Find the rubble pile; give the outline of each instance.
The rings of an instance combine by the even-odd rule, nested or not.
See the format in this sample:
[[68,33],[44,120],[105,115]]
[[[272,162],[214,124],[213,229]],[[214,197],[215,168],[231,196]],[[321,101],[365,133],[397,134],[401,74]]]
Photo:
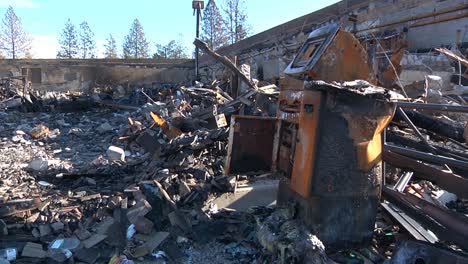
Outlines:
[[21,106],[22,102],[21,96],[23,92],[23,89],[25,86],[24,78],[20,77],[5,77],[0,79],[0,109],[13,108]]
[[[17,111],[0,112],[2,122],[0,132],[1,217],[3,226],[2,247],[16,250],[11,260],[37,259],[37,263],[61,263],[73,260],[88,263],[103,263],[115,256],[114,263],[123,256],[131,259],[143,258],[173,260],[184,256],[181,250],[193,250],[196,256],[196,249],[190,249],[193,240],[213,244],[214,234],[228,236],[225,225],[246,222],[240,219],[218,219],[212,221],[210,213],[218,210],[205,202],[216,194],[234,190],[238,178],[224,175],[223,169],[227,146],[228,132],[226,121],[217,123],[214,116],[235,110],[241,103],[223,107],[233,99],[224,97],[221,89],[214,89],[198,83],[197,87],[168,89],[160,93],[154,91],[143,93],[146,103],[140,107],[132,107],[137,111],[124,111],[121,102],[113,103],[119,110],[93,106],[82,112],[80,107],[65,112],[50,108],[54,103],[41,98],[41,109],[47,109],[39,113],[25,113]],[[242,240],[234,226],[230,231],[237,239],[229,238],[229,249],[222,253],[234,257],[241,248],[249,247],[247,255],[255,255],[258,251],[247,246],[236,245]],[[93,94],[91,100],[100,105],[108,103],[106,94]],[[160,245],[167,248],[163,253],[157,253]],[[218,234],[211,229],[217,225]]]
[[[329,252],[320,239],[300,220],[297,201],[292,201],[288,207],[256,206],[244,211],[223,207],[226,200],[264,202],[264,198],[277,188],[279,175],[270,171],[249,172],[238,175],[226,175],[224,168],[228,159],[229,137],[240,128],[228,123],[232,114],[275,117],[278,87],[247,78],[235,64],[196,41],[198,45],[235,72],[246,87],[232,95],[222,83],[214,81],[209,86],[197,82],[192,86],[153,86],[138,88],[123,85],[94,88],[87,94],[29,91],[26,82],[1,86],[0,97],[0,263],[168,263],[335,263],[424,263],[426,259],[442,257],[466,260],[468,171],[466,108],[466,92],[440,97],[436,105],[426,93],[438,79],[432,76],[409,93],[410,98],[394,103],[397,111],[390,126],[385,133],[383,151],[385,186],[378,184],[382,191],[372,240],[363,248]],[[365,81],[355,81],[358,93],[371,84]],[[314,104],[305,104],[304,111],[314,113]],[[335,82],[333,85],[349,92],[350,87]],[[284,108],[292,117],[299,108]],[[293,163],[292,154],[288,152],[287,161]],[[423,94],[414,93],[422,85]],[[292,146],[297,141],[290,135]],[[291,101],[296,106],[300,105],[296,99]],[[448,110],[457,113],[448,117]],[[297,126],[292,125],[291,130],[297,132]]]

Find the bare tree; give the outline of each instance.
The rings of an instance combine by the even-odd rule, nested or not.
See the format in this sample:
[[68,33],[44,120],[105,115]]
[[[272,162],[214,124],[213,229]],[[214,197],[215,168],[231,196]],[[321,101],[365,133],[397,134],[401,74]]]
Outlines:
[[245,0],[225,0],[225,6],[224,11],[225,17],[224,19],[226,27],[229,33],[229,40],[231,44],[235,43],[247,37],[250,31],[250,27],[247,23],[247,16],[245,4]]
[[108,39],[107,37],[107,42],[105,45],[105,50],[104,54],[105,58],[107,58],[114,59],[118,57],[117,52],[117,47],[116,42],[113,36],[111,35],[109,35]]
[[94,38],[94,34],[86,21],[84,21],[80,24],[79,39],[79,45],[80,57],[84,59],[89,58],[94,58],[95,56],[95,51],[96,47]]
[[61,47],[57,54],[57,58],[65,58],[70,59],[75,58],[78,53],[79,48],[78,47],[77,33],[75,27],[72,23],[70,19],[68,19],[63,30],[61,34],[61,38],[59,40]]
[[24,57],[30,51],[31,45],[31,40],[27,33],[24,31],[20,20],[15,13],[12,7],[10,5],[6,12],[5,16],[3,20],[2,30],[0,36],[1,48],[6,51],[8,57],[15,59],[19,57]]
[[214,0],[209,0],[205,9],[203,13],[202,28],[202,32],[201,37],[203,41],[207,43],[209,47],[215,50],[220,48],[226,45],[229,37],[229,33],[226,29],[224,21],[220,11],[217,5]]
[[144,31],[142,26],[138,19],[135,19],[133,22],[128,35],[125,37],[123,45],[123,58],[132,58],[136,59],[143,58],[148,58],[149,52],[149,44],[146,39]]

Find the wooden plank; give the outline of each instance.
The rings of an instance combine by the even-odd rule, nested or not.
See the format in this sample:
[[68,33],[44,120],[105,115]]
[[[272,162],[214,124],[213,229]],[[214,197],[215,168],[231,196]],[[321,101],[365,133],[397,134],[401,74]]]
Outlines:
[[236,74],[238,75],[241,80],[242,81],[246,83],[249,87],[257,91],[257,87],[250,78],[249,78],[230,60],[226,57],[220,55],[209,48],[207,44],[199,39],[195,39],[194,44],[197,47],[201,49],[216,60],[220,62],[230,69]]
[[107,235],[98,234],[94,234],[89,238],[83,241],[82,242],[85,248],[90,248],[94,246],[103,241],[103,240],[107,238]]
[[468,67],[468,60],[465,58],[460,56],[445,48],[436,48],[435,50],[441,53],[454,60],[458,61],[466,67]]
[[146,242],[142,245],[136,248],[133,254],[132,253],[133,257],[138,258],[150,254],[169,236],[169,232],[158,232],[152,236],[150,240]]

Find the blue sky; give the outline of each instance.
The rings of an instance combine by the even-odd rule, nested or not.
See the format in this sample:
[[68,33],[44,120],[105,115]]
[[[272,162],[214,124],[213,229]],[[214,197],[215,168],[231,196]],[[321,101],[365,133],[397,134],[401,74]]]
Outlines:
[[[102,51],[105,40],[110,33],[116,38],[120,54],[122,40],[128,32],[133,19],[138,18],[143,25],[147,38],[151,43],[151,51],[155,51],[155,42],[164,44],[174,39],[181,39],[188,48],[192,48],[191,44],[195,35],[195,19],[191,5],[191,0],[135,0],[131,1],[119,0],[0,0],[0,15],[2,19],[8,5],[12,5],[15,11],[22,21],[24,29],[33,37],[33,54],[35,58],[54,58],[58,47],[57,39],[61,32],[67,19],[70,18],[76,26],[86,19],[95,34],[99,55]],[[337,2],[337,0],[246,0],[248,21],[252,28],[252,33],[258,33],[293,19]],[[218,6],[223,4],[224,0],[217,0]]]

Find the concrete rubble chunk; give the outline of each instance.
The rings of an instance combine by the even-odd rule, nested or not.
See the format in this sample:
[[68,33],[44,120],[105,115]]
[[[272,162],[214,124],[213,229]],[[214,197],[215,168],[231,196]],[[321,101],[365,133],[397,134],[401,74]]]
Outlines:
[[152,210],[152,206],[145,200],[139,200],[136,205],[129,209],[127,213],[127,217],[130,223],[136,224],[140,218],[145,216],[147,214]]
[[65,250],[52,248],[47,251],[46,257],[55,261],[59,263],[63,263],[65,262],[72,257],[73,253],[69,250]]
[[51,223],[51,227],[55,233],[61,232],[64,228],[64,224],[61,222],[56,222],[52,224]]
[[92,234],[87,230],[85,229],[77,229],[74,234],[81,240],[85,240],[91,237]]
[[110,146],[107,151],[106,153],[109,160],[114,161],[125,161],[125,151],[121,148],[114,146]]
[[44,225],[40,225],[39,228],[40,236],[43,237],[48,235],[52,233],[52,231],[49,225],[45,224]]
[[48,170],[49,162],[47,159],[42,158],[38,158],[33,160],[29,163],[29,167],[33,170],[36,171],[43,172]]
[[40,244],[29,242],[24,246],[24,247],[21,254],[22,257],[39,258],[45,258],[47,253],[48,252],[44,251],[42,245]]
[[97,129],[98,132],[103,133],[109,132],[113,130],[113,128],[108,122],[104,122],[106,123],[101,124]]

